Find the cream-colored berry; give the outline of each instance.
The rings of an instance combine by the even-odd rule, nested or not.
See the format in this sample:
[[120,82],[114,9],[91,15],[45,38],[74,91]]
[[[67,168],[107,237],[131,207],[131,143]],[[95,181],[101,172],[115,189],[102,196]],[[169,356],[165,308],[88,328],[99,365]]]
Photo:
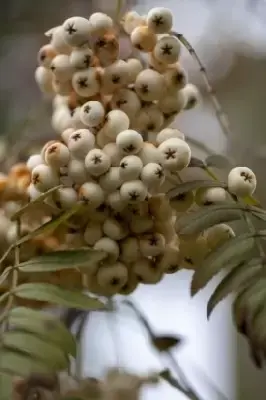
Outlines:
[[79,194],[79,198],[84,204],[89,206],[93,208],[96,208],[100,206],[104,201],[104,193],[101,187],[97,183],[89,182],[85,182],[80,188],[78,194]]
[[165,141],[172,138],[177,138],[183,140],[185,140],[185,136],[182,132],[175,128],[166,128],[162,130],[161,130],[156,137],[156,141],[158,145],[159,145]]
[[131,90],[123,88],[118,90],[117,90],[114,94],[112,98],[111,103],[112,108],[116,108],[121,110],[127,114],[130,119],[134,117],[140,110],[141,108],[141,102],[139,98],[135,92]]
[[89,217],[91,221],[99,222],[103,223],[109,216],[110,215],[110,211],[106,203],[105,202],[101,204],[98,207],[92,211],[94,212],[92,214],[90,211],[89,209]]
[[195,198],[195,202],[200,206],[204,206],[213,205],[226,202],[227,198],[227,194],[225,190],[225,189],[218,187],[215,187],[211,188],[201,188],[196,191]]
[[113,22],[112,20],[107,14],[99,12],[98,12],[91,14],[89,18],[90,30],[90,35],[95,35],[99,36],[103,35],[108,32],[113,30]]
[[139,283],[139,282],[136,275],[133,270],[128,270],[128,279],[125,285],[120,289],[119,294],[124,295],[129,295],[135,291],[136,290]]
[[35,155],[31,155],[27,161],[27,168],[31,171],[37,166],[41,164],[43,164],[43,156],[42,158],[41,154],[33,154]]
[[94,249],[97,250],[105,252],[108,256],[108,260],[111,264],[112,263],[116,262],[119,256],[119,252],[120,252],[118,243],[114,240],[113,240],[108,237],[103,237],[97,241],[94,245]]
[[128,263],[126,264],[135,262],[142,257],[141,256],[139,245],[139,239],[133,236],[129,236],[120,242],[120,252],[121,250],[120,258],[123,262]]
[[107,195],[107,197],[106,201],[111,210],[117,213],[119,213],[121,212],[127,207],[128,203],[122,197],[119,190],[117,190]]
[[119,133],[116,138],[116,144],[118,148],[122,153],[130,155],[135,154],[136,154],[141,150],[143,143],[143,139],[141,135],[136,131],[131,129],[127,129]]
[[165,82],[163,76],[158,72],[151,69],[145,69],[139,73],[136,79],[135,84],[135,90],[138,95],[142,100],[147,101],[152,101],[161,99],[164,95],[165,89]]
[[221,245],[227,241],[235,236],[235,234],[233,230],[229,225],[225,224],[218,224],[208,229],[205,234],[207,244],[210,249],[214,249]]
[[129,203],[138,203],[144,201],[148,193],[147,190],[146,186],[139,180],[133,180],[135,181],[130,181],[123,183],[120,189],[120,192],[122,199]]
[[130,58],[125,62],[127,62],[128,70],[128,75],[129,83],[135,83],[136,78],[141,71],[143,70],[143,66],[141,62],[141,61],[136,58]]
[[[101,129],[101,130],[97,131],[99,132],[94,133],[96,137],[96,143],[99,148],[102,149],[108,144],[112,142],[112,140],[106,135],[105,131]],[[91,128],[92,130],[94,129],[92,128]]]
[[71,177],[69,176],[68,171],[68,166],[63,166],[65,167],[60,167],[59,170],[60,184],[68,188],[74,187],[73,186],[75,183]]
[[68,128],[64,130],[61,134],[61,138],[64,143],[67,144],[70,136],[75,130],[74,128]]
[[74,131],[70,136],[68,142],[68,148],[72,156],[78,159],[84,159],[90,150],[94,148],[95,142],[95,138],[91,131],[87,129],[81,129]]
[[156,219],[160,221],[168,220],[172,217],[173,211],[171,207],[168,198],[164,195],[166,194],[159,194],[153,196],[148,199],[149,211],[152,216]]
[[148,12],[146,20],[148,28],[157,34],[160,34],[167,33],[172,30],[173,22],[173,17],[172,13],[169,9],[162,7],[157,7],[153,8]]
[[119,169],[120,177],[122,182],[129,181],[131,181],[139,178],[141,172],[143,167],[143,164],[140,158],[134,155],[130,155],[123,158],[120,163]]
[[100,177],[99,182],[100,186],[102,187],[104,191],[109,193],[112,192],[116,191],[121,185],[123,181],[121,178],[120,173],[119,167],[110,167],[110,168],[105,174]]
[[52,61],[57,54],[57,53],[51,44],[48,44],[41,47],[38,53],[38,61],[39,65],[44,66],[42,67],[49,68],[50,66]]
[[179,63],[177,63],[167,69],[164,73],[164,77],[168,92],[175,92],[179,90],[184,88],[187,85],[188,81],[188,77],[186,72]]
[[91,97],[99,93],[100,89],[100,85],[98,73],[96,68],[92,67],[88,69],[75,72],[72,78],[72,84],[75,91],[79,96],[84,97]]
[[126,62],[122,60],[117,60],[112,64],[104,69],[102,74],[101,77],[101,91],[105,94],[111,94],[116,90],[121,87],[126,85],[128,83],[129,79],[129,72],[128,66]]
[[59,94],[63,96],[67,96],[70,95],[73,89],[71,80],[67,80],[61,81],[56,78],[53,75],[52,83],[53,91],[57,94]]
[[80,118],[83,124],[89,127],[96,127],[100,125],[103,122],[105,114],[105,110],[104,107],[101,102],[97,101],[88,101],[81,107]]
[[163,274],[157,266],[156,263],[151,260],[147,258],[143,258],[135,262],[131,267],[139,282],[140,283],[151,284],[155,284],[159,282],[162,278]]
[[[54,28],[53,27],[50,31],[51,40],[50,43],[53,48],[58,52],[56,53],[68,54],[71,52],[71,48],[66,42],[64,39],[64,30],[63,26],[58,26]],[[47,34],[49,33],[48,31]]]
[[138,156],[141,160],[143,163],[143,165],[147,165],[149,163],[153,162],[160,163],[161,159],[160,153],[158,149],[153,144],[148,142],[144,142],[142,148],[138,154]]
[[153,104],[145,106],[137,113],[137,114],[134,119],[132,125],[132,127],[138,131],[144,133],[157,133],[163,125],[164,121],[163,113],[160,110],[157,105]]
[[197,106],[197,105],[200,101],[200,95],[199,91],[195,85],[188,83],[181,91],[182,94],[184,95],[185,101],[184,109],[188,110],[193,108]]
[[154,257],[159,255],[164,251],[165,245],[165,240],[162,234],[161,234],[154,232],[155,233],[146,234],[140,237],[139,246],[140,244],[140,250],[141,254],[145,257]]
[[105,67],[110,65],[115,62],[118,58],[119,54],[119,41],[115,34],[111,33],[106,33],[105,35],[101,36],[96,40],[94,44],[93,49],[95,55],[99,61],[102,67]]
[[112,110],[107,114],[105,119],[105,123],[102,129],[102,130],[108,137],[114,141],[119,133],[128,129],[130,125],[130,121],[129,118],[126,113],[120,110]]
[[141,172],[141,179],[144,184],[149,188],[152,188],[160,186],[163,182],[165,178],[164,172],[162,166],[156,163],[147,163],[143,168]]
[[256,188],[257,182],[256,176],[252,170],[247,167],[234,167],[230,172],[228,176],[228,188],[231,193],[239,197],[245,197],[253,194]]
[[96,276],[98,285],[105,290],[106,294],[113,295],[119,292],[122,288],[127,282],[128,276],[128,271],[125,265],[121,262],[117,262],[111,265],[107,264],[101,266],[98,271]]
[[72,179],[75,184],[82,184],[86,182],[87,178],[87,173],[86,171],[84,162],[80,160],[72,159],[69,163],[67,169],[68,176]]
[[133,31],[136,28],[145,24],[145,18],[144,18],[141,16],[135,11],[129,11],[129,12],[125,14],[122,23],[122,25],[125,32],[130,35]]
[[62,25],[63,27],[63,38],[66,43],[70,46],[77,47],[83,46],[83,45],[88,43],[89,36],[90,32],[90,25],[89,21],[85,18],[77,16],[76,16],[66,19]]
[[96,242],[98,242],[103,236],[102,224],[98,222],[96,222],[90,221],[87,225],[84,232],[84,239],[86,243],[90,246],[94,246]]
[[121,153],[116,145],[116,143],[108,143],[103,147],[103,151],[110,157],[111,161],[111,165],[116,167],[120,165],[120,162],[123,157],[123,154]]
[[97,177],[101,175],[106,173],[109,169],[111,165],[111,160],[109,156],[104,152],[100,149],[93,149],[88,152],[88,153],[85,159],[85,165],[87,170],[90,175]]
[[43,193],[39,191],[33,183],[29,183],[31,184],[27,187],[27,194],[29,197],[30,201],[33,201],[37,199],[37,198]]
[[164,272],[165,273],[170,273],[168,274],[174,273],[179,270],[181,266],[180,263],[180,250],[178,245],[174,243],[170,243],[165,246],[164,253],[160,256],[156,262],[158,263],[158,268]]
[[175,210],[177,212],[184,212],[188,210],[194,203],[194,194],[192,191],[188,191],[190,192],[181,193],[176,196],[172,199],[170,200],[170,204],[174,211]]
[[125,238],[128,234],[128,230],[125,224],[122,223],[118,221],[114,218],[109,218],[104,221],[103,227],[103,231],[105,235],[105,236],[109,237],[114,240],[118,241]]
[[69,56],[64,54],[59,54],[54,57],[52,61],[51,60],[50,68],[56,79],[57,79],[61,82],[68,81],[72,78],[73,71],[73,67],[71,66]]
[[163,167],[171,171],[178,171],[183,169],[188,166],[191,158],[191,151],[189,145],[184,141],[180,139],[176,138],[170,138],[160,144],[158,148],[160,152],[161,158],[161,162]]
[[59,183],[59,176],[55,170],[49,166],[43,164],[39,164],[32,170],[31,181],[38,191],[43,192],[44,192],[58,185]]
[[153,229],[154,225],[154,223],[151,217],[147,216],[134,216],[134,218],[131,218],[129,225],[131,232],[138,235],[141,234],[148,232],[149,232]]
[[79,106],[71,110],[71,114],[72,126],[74,130],[83,129],[87,128],[87,127],[81,120],[81,107]]
[[168,218],[170,219],[161,220],[163,219],[156,220],[155,218],[153,230],[163,235],[167,244],[168,243],[172,242],[176,237],[175,224],[175,219],[173,218]]
[[69,161],[70,157],[70,153],[68,147],[61,143],[62,142],[58,142],[53,144],[52,144],[48,147],[47,148],[44,155],[45,162],[53,168],[59,169],[57,168],[59,168],[67,165]]
[[53,92],[53,86],[52,84],[53,76],[52,72],[48,69],[42,66],[40,66],[36,68],[35,73],[35,80],[39,88],[43,93],[47,93],[48,94]]
[[71,53],[69,59],[70,64],[73,69],[80,70],[87,69],[92,66],[93,62],[93,52],[90,48],[86,47],[87,48],[74,48]]
[[77,192],[72,188],[70,187],[62,187],[64,188],[59,188],[53,195],[53,200],[56,206],[60,209],[66,210],[70,209],[77,204],[78,198]]
[[193,269],[194,270],[202,263],[208,252],[208,249],[205,238],[201,237],[200,235],[197,239],[184,241],[180,241],[180,264],[181,268],[189,269]]
[[155,58],[163,63],[168,64],[172,64],[178,61],[180,53],[181,47],[181,45],[177,38],[173,36],[169,35],[166,35],[159,39],[154,48],[154,49],[153,53]]
[[174,94],[168,94],[163,98],[161,98],[158,102],[158,106],[160,110],[164,115],[165,119],[167,116],[168,118],[178,113],[182,110],[184,109],[186,99],[182,90],[181,90]]
[[58,141],[56,140],[51,140],[47,142],[46,142],[42,148],[40,154],[43,160],[43,163],[45,163],[45,154],[46,150],[49,146],[53,144],[58,143]]
[[150,30],[149,31],[148,27],[143,25],[144,26],[139,26],[135,28],[132,32],[130,36],[131,42],[133,46],[134,47],[144,52],[151,52],[154,48],[156,44],[157,40],[156,34]]
[[148,66],[149,68],[154,70],[162,74],[168,69],[171,65],[166,64],[160,61],[155,58],[153,52],[152,52],[148,54],[147,60]]

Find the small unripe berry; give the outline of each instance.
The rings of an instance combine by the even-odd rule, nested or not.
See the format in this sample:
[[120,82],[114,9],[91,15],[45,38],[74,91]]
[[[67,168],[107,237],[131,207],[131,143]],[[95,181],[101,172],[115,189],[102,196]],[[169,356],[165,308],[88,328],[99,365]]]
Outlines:
[[146,19],[148,28],[157,34],[161,34],[169,32],[172,28],[173,24],[173,16],[170,10],[166,8],[162,7],[155,7],[150,10],[147,15]]
[[147,190],[146,186],[139,180],[133,180],[135,181],[130,181],[123,183],[120,189],[120,192],[122,199],[129,203],[138,203],[144,201],[148,193]]
[[59,169],[59,168],[67,165],[69,161],[70,157],[70,153],[68,147],[61,143],[62,142],[59,142],[52,144],[48,147],[46,149],[44,156],[45,162],[53,168]]
[[181,193],[179,194],[174,198],[170,200],[170,204],[174,211],[175,210],[177,212],[184,212],[186,211],[193,205],[194,201],[194,195],[192,191],[188,191],[190,192]]
[[103,236],[102,224],[98,222],[94,222],[90,221],[86,227],[84,233],[84,239],[86,243],[90,246],[94,246],[96,242],[100,240]]
[[221,245],[230,239],[235,236],[235,234],[233,230],[229,225],[225,224],[218,224],[208,229],[205,234],[207,244],[210,249],[214,249]]
[[152,101],[161,99],[163,97],[165,90],[165,82],[163,76],[156,71],[149,69],[145,69],[139,73],[136,79],[135,84],[135,88],[136,92],[141,99],[145,101]]
[[178,61],[179,55],[180,55],[181,45],[177,38],[173,36],[169,35],[165,35],[160,39],[158,41],[154,48],[154,49],[153,53],[155,58],[163,63],[168,64],[172,64]]
[[146,52],[151,52],[154,48],[156,44],[157,40],[157,38],[154,32],[150,31],[147,26],[137,26],[132,32],[130,36],[131,42],[133,46],[139,50]]
[[177,129],[175,128],[166,128],[162,130],[161,130],[156,137],[156,141],[158,145],[171,138],[177,138],[183,140],[185,140],[185,138],[184,134]]
[[188,166],[191,158],[191,152],[190,148],[186,142],[180,139],[176,138],[172,138],[167,140],[160,144],[158,148],[161,155],[161,162],[163,167],[171,171],[178,171],[183,169]]
[[88,126],[89,127],[96,127],[100,125],[103,122],[105,114],[105,110],[102,104],[98,101],[88,101],[81,107],[80,118],[84,125]]
[[119,170],[120,175],[122,183],[123,182],[138,179],[142,170],[143,166],[143,164],[140,158],[136,156],[132,155],[123,158],[120,163]]
[[35,167],[32,171],[31,181],[38,191],[43,192],[44,192],[58,185],[59,183],[59,176],[56,171],[49,166],[42,164],[40,164]]
[[90,25],[89,21],[85,18],[76,16],[66,19],[62,25],[63,27],[63,38],[66,43],[70,46],[77,47],[79,47],[89,42],[88,41],[88,40],[90,32]]
[[96,208],[100,206],[104,201],[104,193],[102,189],[98,184],[91,182],[85,182],[80,188],[78,194],[79,194],[79,198],[84,204],[89,206],[93,208]]
[[103,226],[103,230],[104,234],[114,240],[118,241],[125,238],[127,236],[128,232],[127,228],[126,228],[125,224],[119,222],[114,218],[109,218],[105,220]]
[[164,251],[165,245],[165,240],[162,234],[161,234],[154,232],[155,233],[146,234],[140,237],[139,246],[140,244],[140,250],[141,254],[145,257],[154,257],[159,255]]
[[245,197],[253,194],[256,188],[257,182],[257,181],[256,177],[253,171],[247,167],[234,167],[230,172],[228,176],[228,188],[231,193],[239,197]]
[[225,202],[227,199],[227,194],[225,190],[225,189],[219,187],[215,188],[201,188],[196,191],[195,197],[195,201],[197,205],[201,206],[205,206],[219,204]]
[[106,173],[109,169],[111,165],[111,160],[109,156],[104,152],[100,149],[93,149],[88,152],[88,153],[85,159],[85,165],[87,170],[90,175],[97,177]]
[[93,134],[87,129],[79,129],[72,133],[69,138],[68,143],[68,147],[70,152],[73,156],[74,157],[80,159],[84,159],[90,150],[94,148],[95,142],[95,138]]
[[113,140],[115,140],[118,134],[123,131],[127,130],[129,128],[130,122],[129,118],[126,113],[120,110],[111,110],[106,116],[106,120],[104,125],[102,129],[105,134],[110,138]]
[[116,262],[119,256],[119,247],[116,241],[113,240],[107,237],[103,237],[97,241],[94,245],[94,249],[97,250],[102,251],[106,253],[108,257],[108,261],[111,263],[112,263]]
[[108,264],[101,266],[98,271],[96,276],[98,285],[105,290],[106,294],[113,295],[119,292],[126,283],[128,278],[128,271],[125,265],[120,262],[115,263],[110,265]]
[[119,150],[125,154],[136,154],[141,150],[143,143],[143,139],[141,135],[136,131],[129,129],[121,132],[117,135],[116,140],[116,144]]
[[163,274],[157,267],[156,263],[155,263],[149,259],[145,258],[143,258],[134,263],[131,267],[138,279],[139,283],[151,284],[155,284],[159,282],[162,278]]

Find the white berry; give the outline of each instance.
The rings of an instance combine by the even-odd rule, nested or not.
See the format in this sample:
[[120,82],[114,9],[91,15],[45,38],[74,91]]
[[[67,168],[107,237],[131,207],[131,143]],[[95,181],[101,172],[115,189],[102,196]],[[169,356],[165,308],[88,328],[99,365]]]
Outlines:
[[41,164],[43,164],[43,156],[42,158],[41,154],[33,154],[35,155],[31,155],[27,161],[27,168],[31,171],[37,166]]
[[102,104],[98,101],[87,101],[81,108],[80,118],[84,125],[88,126],[89,127],[96,127],[102,123],[104,119],[105,114],[105,110]]
[[51,70],[55,77],[61,82],[67,81],[71,79],[72,78],[73,70],[72,65],[71,67],[69,56],[64,54],[60,54],[55,56],[51,62],[50,67]]
[[207,230],[205,234],[207,244],[210,249],[214,249],[226,242],[228,240],[235,236],[235,234],[233,230],[229,225],[225,224],[217,224],[219,225],[215,225]]
[[120,193],[123,200],[127,201],[129,203],[138,203],[144,201],[146,197],[148,192],[146,186],[139,180],[133,180],[135,181],[130,181],[123,183],[120,189]]
[[130,35],[133,31],[136,28],[142,25],[144,25],[145,21],[146,20],[135,11],[131,11],[127,13],[126,13],[123,19],[122,23],[123,29],[124,29],[126,33]]
[[129,74],[128,72],[129,70],[126,62],[122,60],[117,60],[112,64],[104,69],[102,74],[101,77],[101,89],[104,94],[111,94],[116,90],[121,87],[127,84],[129,80]]
[[142,257],[141,256],[139,245],[139,241],[136,237],[130,236],[121,241],[120,246],[121,251],[120,258],[123,262],[130,263],[135,262]]
[[94,246],[96,242],[100,240],[103,236],[102,224],[98,222],[96,222],[90,221],[87,225],[84,232],[84,239],[86,243],[90,246]]
[[89,19],[90,29],[90,34],[99,36],[103,35],[109,31],[113,30],[113,22],[111,18],[106,14],[100,12],[96,12],[96,13],[91,14]]
[[143,168],[141,172],[141,179],[145,186],[149,187],[147,188],[152,188],[160,186],[163,182],[165,178],[164,172],[162,166],[156,163],[147,163]]
[[109,156],[104,152],[100,149],[93,149],[91,150],[90,150],[85,159],[85,165],[88,172],[90,174],[97,177],[107,172],[111,165],[111,160]]
[[120,110],[111,110],[106,116],[106,121],[102,129],[105,134],[110,138],[115,141],[116,138],[119,133],[128,129],[130,124],[130,122],[129,118],[126,113]]
[[62,141],[66,144],[67,144],[70,136],[75,130],[74,128],[69,128],[65,129],[63,132],[62,130],[61,137]]
[[180,261],[180,252],[179,248],[176,244],[172,243],[168,244],[167,244],[162,255],[161,255],[157,261],[159,269],[166,273],[173,273],[177,271],[181,268]]
[[225,190],[225,189],[218,187],[215,187],[211,188],[201,188],[196,191],[195,197],[195,201],[198,205],[202,206],[205,205],[205,206],[217,204],[225,202],[227,199],[227,194]]
[[132,269],[137,277],[137,278],[140,283],[151,284],[155,284],[159,282],[162,278],[163,274],[159,269],[156,264],[156,263],[149,259],[145,258],[142,258],[136,262],[132,265]]
[[177,129],[175,128],[166,128],[162,130],[157,134],[156,139],[157,144],[159,145],[165,141],[171,138],[177,138],[183,140],[185,140],[185,137],[183,133]]
[[158,41],[154,48],[154,49],[153,53],[155,58],[163,63],[168,64],[172,64],[178,61],[179,55],[180,55],[181,45],[177,38],[173,36],[169,35],[165,35],[160,39]]
[[42,67],[49,68],[50,66],[52,61],[57,54],[57,53],[51,44],[48,44],[41,47],[38,53],[38,61],[39,65],[44,66]]
[[138,179],[142,170],[143,164],[140,158],[136,156],[132,155],[123,158],[120,163],[119,170],[120,175],[122,183],[123,182]]
[[180,139],[176,138],[172,138],[167,140],[160,144],[158,148],[160,152],[162,165],[167,169],[171,171],[178,171],[183,169],[188,166],[191,158],[191,152],[190,148],[186,142]]
[[127,114],[129,118],[133,118],[136,114],[141,108],[141,102],[139,98],[135,92],[131,90],[123,88],[118,90],[114,93],[114,94],[111,101],[111,104],[113,108],[118,108]]
[[123,211],[126,207],[127,205],[127,201],[124,200],[121,195],[119,190],[117,190],[107,195],[107,197],[106,201],[111,210],[117,213],[119,213]]
[[49,166],[43,164],[39,164],[32,170],[31,181],[34,186],[41,192],[44,192],[58,185],[59,183],[59,176],[54,169],[53,169]]
[[105,290],[106,294],[111,295],[115,294],[120,291],[127,281],[128,277],[128,271],[125,265],[121,262],[117,262],[110,265],[108,264],[101,266],[98,271],[96,276],[98,285]]
[[72,84],[75,91],[79,96],[84,97],[90,97],[95,95],[99,93],[100,89],[100,85],[98,73],[96,68],[92,67],[89,68],[89,69],[78,71],[73,75],[72,80]]
[[69,59],[70,65],[71,65],[73,69],[80,70],[87,69],[92,66],[93,60],[93,53],[91,49],[87,47],[85,48],[77,48],[73,49],[70,55]]
[[156,44],[157,40],[155,33],[150,30],[149,30],[147,26],[137,26],[132,32],[130,36],[131,42],[133,46],[139,50],[146,52],[151,52],[154,48]]
[[188,79],[186,71],[181,66],[179,63],[177,63],[167,69],[164,73],[164,78],[167,86],[167,90],[170,92],[175,92],[179,90],[184,88],[187,84],[188,83]]
[[79,192],[79,199],[85,203],[85,205],[87,205],[93,208],[96,208],[100,206],[104,201],[104,193],[102,189],[98,184],[91,182],[86,182],[80,187]]
[[141,135],[136,131],[129,129],[121,132],[117,135],[116,140],[116,144],[119,150],[125,154],[136,154],[141,150],[143,143],[143,139]]
[[119,256],[119,247],[116,241],[113,240],[107,237],[103,237],[97,241],[94,245],[94,249],[102,251],[108,254],[108,260],[111,262],[116,262]]
[[182,90],[181,90],[176,93],[172,94],[168,94],[163,98],[161,98],[158,102],[158,106],[161,111],[164,115],[165,118],[168,118],[180,112],[185,106],[186,99]]
[[163,76],[156,71],[149,69],[145,69],[139,73],[136,79],[135,84],[135,88],[136,92],[141,99],[145,101],[151,101],[158,100],[163,97],[165,90],[165,82]]
[[65,41],[69,46],[78,47],[79,47],[87,43],[88,41],[90,30],[90,25],[89,21],[85,18],[76,16],[78,17],[72,17],[67,19],[63,24],[63,37]]
[[129,225],[131,231],[135,234],[142,234],[148,232],[149,232],[153,229],[154,223],[151,217],[147,216],[134,216],[134,218],[131,218]]
[[228,176],[228,188],[231,193],[239,197],[245,197],[253,194],[256,188],[257,182],[257,181],[256,177],[253,171],[247,167],[234,167],[230,172]]
[[52,72],[48,69],[42,66],[40,66],[36,68],[35,73],[35,80],[40,90],[44,93],[51,93],[53,92],[53,88],[52,83],[53,76]]
[[146,20],[148,28],[157,34],[167,33],[168,32],[172,29],[173,21],[173,17],[171,12],[169,9],[162,7],[155,7],[157,8],[153,8],[148,12]]
[[58,26],[54,28],[53,27],[51,31],[50,29],[51,35],[51,39],[50,43],[53,48],[58,52],[56,53],[69,54],[71,50],[71,48],[66,42],[64,39],[64,35],[65,35],[63,26]]
[[131,58],[127,60],[128,72],[129,83],[135,83],[136,78],[141,71],[143,70],[143,66],[141,62],[141,61],[136,58]]
[[120,162],[123,157],[123,154],[121,153],[116,145],[116,143],[107,143],[103,148],[103,152],[104,152],[110,157],[111,161],[111,165],[116,167],[119,166]]
[[159,150],[153,144],[148,142],[144,142],[142,148],[138,154],[138,157],[142,160],[143,164],[144,165],[145,165],[152,162],[160,163],[161,158]]
[[73,159],[69,162],[67,170],[68,176],[72,179],[74,183],[78,184],[82,184],[86,182],[87,178],[87,175],[84,162],[80,160]]
[[127,236],[128,232],[127,228],[126,227],[123,223],[121,223],[114,218],[109,218],[105,220],[103,226],[103,230],[104,234],[114,240],[118,241],[125,238]]
[[53,196],[53,200],[56,206],[61,209],[66,210],[70,209],[75,205],[77,204],[78,196],[76,191],[72,188],[65,187],[63,188],[59,188]]
[[52,144],[48,147],[46,149],[44,156],[45,162],[49,165],[54,168],[59,168],[67,165],[69,161],[70,157],[70,153],[68,147],[61,143],[62,142],[59,142]]
[[80,159],[84,159],[88,152],[94,147],[95,143],[95,138],[93,134],[87,129],[81,129],[74,131],[70,136],[68,142],[68,147],[70,152],[73,156],[74,157]]
[[200,95],[199,91],[195,85],[188,83],[181,91],[182,94],[184,95],[185,101],[184,109],[188,110],[193,108],[199,103],[200,99]]
[[121,178],[120,174],[119,167],[111,167],[107,172],[100,177],[99,182],[100,186],[102,187],[104,191],[109,192],[113,192],[118,189],[121,185],[123,181]]

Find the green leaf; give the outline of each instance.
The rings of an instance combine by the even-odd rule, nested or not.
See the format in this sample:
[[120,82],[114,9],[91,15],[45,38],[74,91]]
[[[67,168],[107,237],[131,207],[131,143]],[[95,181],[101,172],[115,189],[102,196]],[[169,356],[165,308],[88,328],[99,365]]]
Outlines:
[[25,272],[39,272],[56,271],[66,269],[71,269],[79,267],[85,267],[90,268],[94,264],[98,262],[103,260],[107,255],[103,252],[88,248],[77,250],[72,250],[58,251],[47,253],[39,257],[32,258],[28,261],[19,264],[18,267],[19,270]]
[[52,315],[46,312],[33,310],[29,308],[23,307],[17,307],[10,310],[8,321],[10,326],[22,330],[26,332],[32,333],[38,336],[44,340],[53,344],[59,347],[66,353],[70,354],[75,357],[76,355],[76,344],[75,340],[73,336],[68,330],[64,324],[59,319]]
[[205,159],[205,162],[208,167],[215,167],[221,169],[223,169],[232,168],[233,164],[231,160],[224,156],[219,154],[214,154],[209,156]]
[[212,251],[207,256],[203,262],[203,264],[198,266],[193,276],[191,286],[191,294],[194,295],[208,283],[216,274],[229,265],[232,267],[236,265],[247,257],[247,253],[249,253],[253,247],[255,242],[252,233],[245,233],[229,240],[225,243]]
[[28,234],[22,237],[14,244],[13,248],[22,244],[30,240],[39,235],[43,234],[47,234],[52,232],[61,224],[67,221],[68,219],[82,208],[82,204],[78,203],[72,209],[65,211],[61,213],[57,216],[41,226],[36,229]]
[[205,163],[201,160],[195,157],[191,157],[190,163],[189,163],[188,167],[194,167],[201,168],[205,166]]
[[210,206],[203,208],[198,211],[192,212],[179,218],[176,223],[177,231],[180,235],[184,235],[197,234],[217,224],[236,220],[241,219],[241,206],[232,204],[224,204],[222,205],[218,205]]
[[0,374],[2,373],[7,374],[13,376],[27,377],[33,373],[42,373],[47,374],[51,372],[51,368],[43,363],[39,360],[35,360],[25,354],[6,349],[1,349],[0,354]]
[[227,185],[223,182],[216,181],[212,180],[193,180],[195,181],[191,181],[183,183],[177,185],[177,187],[169,191],[167,195],[170,199],[172,199],[182,193],[183,193],[201,188],[216,187],[221,187],[225,188]]
[[249,283],[250,278],[257,274],[262,268],[262,261],[259,257],[250,261],[246,260],[241,262],[226,275],[219,284],[210,298],[208,302],[207,310],[207,314],[208,318],[218,303],[231,293],[238,290]]
[[253,345],[260,348],[261,346],[264,350],[266,347],[265,342],[266,344],[266,303],[260,307],[253,317],[252,322],[251,340]]
[[24,206],[19,209],[11,218],[12,221],[14,221],[21,217],[25,212],[30,211],[36,204],[41,203],[50,195],[52,194],[62,187],[62,185],[57,185],[59,186],[54,187],[43,193],[35,199],[30,202]]
[[0,358],[1,356],[1,352],[3,348],[8,348],[9,350],[18,351],[26,354],[35,360],[39,360],[46,365],[52,370],[57,371],[62,370],[67,368],[69,364],[69,361],[67,356],[61,349],[37,336],[34,334],[17,330],[12,330],[2,335],[0,351]]
[[25,283],[17,287],[13,292],[17,297],[26,299],[42,301],[67,307],[88,310],[96,310],[105,308],[104,304],[99,301],[98,299],[90,297],[84,294],[77,290],[68,290],[51,284],[41,283]]

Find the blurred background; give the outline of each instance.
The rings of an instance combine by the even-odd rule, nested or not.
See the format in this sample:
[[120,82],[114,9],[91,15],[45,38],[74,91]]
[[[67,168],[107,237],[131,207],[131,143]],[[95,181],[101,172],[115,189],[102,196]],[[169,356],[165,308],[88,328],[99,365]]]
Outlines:
[[[190,81],[198,86],[202,94],[202,104],[195,109],[178,117],[175,124],[191,141],[195,156],[204,157],[213,153],[224,154],[233,159],[235,164],[250,166],[257,175],[260,184],[256,194],[262,204],[266,205],[266,192],[263,185],[266,162],[266,122],[265,118],[266,88],[265,74],[266,66],[266,0],[166,0],[162,2],[149,0],[139,2],[131,0],[127,5],[131,5],[142,14],[154,6],[163,6],[171,8],[174,14],[176,31],[184,34],[196,50],[205,65],[212,84],[231,122],[232,134],[226,140],[217,122],[198,68],[185,49],[180,60],[188,72]],[[132,297],[141,308],[157,333],[182,334],[185,338],[184,345],[175,355],[193,383],[206,399],[215,400],[215,395],[197,372],[197,366],[220,388],[229,399],[265,399],[266,384],[263,372],[256,371],[248,357],[247,344],[235,333],[230,314],[230,299],[219,306],[208,323],[206,316],[206,302],[212,288],[208,288],[193,299],[189,295],[190,272],[182,271],[177,274],[167,276],[160,284],[153,287],[146,286],[137,290]],[[0,160],[11,163],[18,157],[23,158],[31,146],[54,136],[50,123],[50,104],[47,99],[43,99],[34,80],[37,53],[40,46],[46,43],[45,31],[62,23],[68,16],[79,15],[86,16],[95,11],[105,11],[112,14],[116,3],[112,0],[48,0],[41,2],[30,0],[2,0],[0,19],[0,117],[1,135],[6,138],[6,144],[0,148]],[[96,376],[101,375],[106,368],[115,364],[118,356],[122,366],[141,372],[162,367],[149,345],[144,332],[132,313],[122,308],[111,322],[102,314],[95,314],[88,322],[84,339],[84,373]],[[166,384],[162,384],[158,389],[148,389],[143,392],[143,399],[179,399],[184,398]]]

